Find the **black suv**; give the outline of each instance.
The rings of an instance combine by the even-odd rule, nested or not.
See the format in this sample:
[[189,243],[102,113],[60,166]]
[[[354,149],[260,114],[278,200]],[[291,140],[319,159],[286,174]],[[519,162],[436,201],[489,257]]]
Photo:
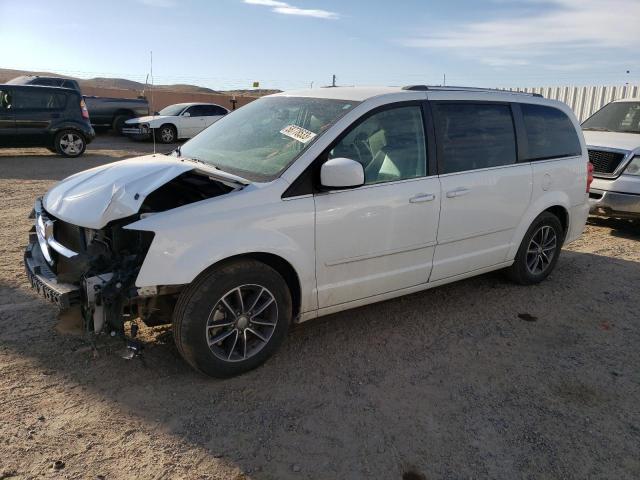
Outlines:
[[81,155],[96,135],[90,123],[89,116],[84,100],[77,90],[64,88],[24,85],[0,85],[0,147],[45,147],[54,152],[67,157],[76,157]]

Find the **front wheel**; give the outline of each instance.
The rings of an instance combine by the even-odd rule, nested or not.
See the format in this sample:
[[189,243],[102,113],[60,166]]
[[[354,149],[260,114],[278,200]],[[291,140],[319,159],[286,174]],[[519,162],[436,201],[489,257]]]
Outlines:
[[57,134],[54,141],[54,146],[57,153],[66,157],[77,157],[83,154],[86,148],[86,142],[84,136],[78,132],[71,130],[64,130]]
[[534,221],[526,233],[518,250],[513,264],[507,271],[510,278],[517,283],[527,285],[538,283],[545,279],[553,270],[558,260],[564,239],[564,231],[558,218],[550,212],[543,212]]
[[172,125],[167,124],[161,126],[155,133],[157,140],[161,143],[165,144],[174,143],[177,139],[177,133],[176,128]]
[[241,260],[214,268],[203,274],[182,293],[174,311],[173,324],[174,340],[181,355],[194,368],[208,375],[222,378],[237,375],[257,367],[269,358],[281,344],[286,336],[291,322],[292,304],[290,292],[286,283],[280,274],[268,265],[252,260]]

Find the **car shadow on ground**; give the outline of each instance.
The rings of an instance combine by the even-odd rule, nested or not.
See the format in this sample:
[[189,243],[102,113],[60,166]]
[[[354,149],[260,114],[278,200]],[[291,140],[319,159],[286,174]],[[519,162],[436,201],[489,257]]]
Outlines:
[[621,219],[590,216],[588,219],[588,224],[611,229],[611,235],[631,240],[640,240],[640,219],[636,220],[631,220]]
[[[265,365],[242,376],[225,380],[210,379],[191,370],[180,358],[167,327],[142,330],[147,345],[142,359],[127,361],[117,355],[123,344],[110,338],[99,340],[96,355],[83,338],[55,333],[55,310],[24,287],[0,283],[0,352],[5,360],[5,410],[15,403],[35,415],[44,408],[46,418],[67,415],[64,433],[101,429],[95,447],[126,456],[127,422],[141,421],[138,440],[162,453],[163,449],[197,448],[201,456],[197,463],[167,467],[166,477],[195,476],[218,461],[239,472],[237,478],[399,478],[410,470],[427,478],[489,477],[628,478],[640,475],[636,372],[640,370],[637,291],[640,263],[564,250],[556,272],[542,284],[530,288],[509,284],[498,272],[309,322],[294,329],[282,349]],[[101,407],[120,412],[122,420],[112,425],[74,415],[74,410],[99,397]],[[44,378],[66,388],[40,389]],[[168,432],[175,444],[156,444]],[[16,372],[23,362],[30,368]],[[29,386],[46,395],[34,395]],[[70,443],[63,452],[77,448]]]

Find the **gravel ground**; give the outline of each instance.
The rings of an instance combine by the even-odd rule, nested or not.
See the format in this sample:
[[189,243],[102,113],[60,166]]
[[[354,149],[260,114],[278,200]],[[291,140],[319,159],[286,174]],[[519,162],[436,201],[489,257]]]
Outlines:
[[102,338],[95,353],[81,337],[58,333],[55,309],[28,289],[21,261],[30,223],[27,217],[34,198],[60,179],[79,170],[151,150],[151,145],[102,135],[92,144],[83,159],[65,160],[38,149],[0,151],[0,464],[0,478],[299,479],[430,479],[491,478],[640,479],[640,292],[640,226],[624,222],[592,219],[583,237],[564,250],[555,272],[541,286],[515,287],[496,273],[309,322],[295,329],[283,347],[266,365],[239,378],[219,381],[192,372],[178,355],[168,327],[142,328],[142,337],[148,344],[143,357],[129,361],[120,358],[121,342]]

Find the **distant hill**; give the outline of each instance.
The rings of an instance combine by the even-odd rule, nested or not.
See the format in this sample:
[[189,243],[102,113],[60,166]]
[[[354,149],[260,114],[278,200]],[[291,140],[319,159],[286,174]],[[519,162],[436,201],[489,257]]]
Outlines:
[[282,90],[274,89],[239,89],[235,90],[227,90],[219,92],[230,95],[236,95],[240,96],[247,95],[260,97],[261,96],[269,95],[282,92]]
[[[141,93],[145,88],[145,84],[137,81],[119,78],[114,78],[100,77],[89,79],[82,79],[68,75],[64,75],[48,72],[41,72],[6,69],[0,68],[0,83],[3,83],[13,78],[23,75],[33,75],[71,78],[78,81],[81,88],[86,87],[133,90]],[[217,91],[209,88],[186,84],[174,84],[170,85],[154,85],[154,90],[166,90],[183,93],[201,93],[231,95],[246,96],[261,96],[280,92],[280,90],[258,89],[254,90],[250,89],[243,90]]]

